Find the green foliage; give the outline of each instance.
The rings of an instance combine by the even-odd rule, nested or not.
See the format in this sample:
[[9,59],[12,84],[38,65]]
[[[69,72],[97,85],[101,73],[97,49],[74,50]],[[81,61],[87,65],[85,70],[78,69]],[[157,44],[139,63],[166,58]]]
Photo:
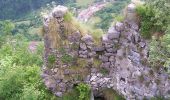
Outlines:
[[119,22],[120,22],[124,20],[124,16],[123,15],[119,15],[115,17],[115,20]]
[[[139,9],[139,8],[137,9],[139,13],[140,11],[141,23],[141,30],[146,30],[149,32],[153,32],[165,33],[165,35],[161,37],[158,38],[160,39],[156,39],[154,36],[150,43],[149,59],[150,65],[159,70],[160,66],[164,66],[166,70],[166,71],[170,73],[170,44],[170,24],[170,10],[169,12],[170,7],[170,5],[169,7],[170,1],[168,0],[147,0],[146,4]],[[142,23],[150,23],[148,26]],[[152,14],[152,16],[148,16],[151,15],[150,13],[150,11]],[[152,28],[147,28],[150,27]],[[147,16],[149,17],[146,17]]]
[[7,20],[5,21],[0,21],[0,36],[1,34],[0,41],[0,48],[6,40],[6,37],[12,35],[12,31],[14,30],[15,26],[11,21]]
[[166,100],[164,97],[158,96],[156,97],[151,98],[151,100]]
[[[1,16],[0,14],[0,19],[18,19],[23,17],[24,16],[29,15],[27,14],[31,12],[31,11],[39,9],[44,6],[48,3],[52,3],[50,2],[55,1],[53,0],[11,0],[13,1],[9,0],[1,0],[0,3],[0,7],[1,11],[0,9]],[[64,5],[66,4],[75,2],[74,0],[54,0],[57,1],[56,2],[57,4]]]
[[18,99],[25,100],[44,100],[44,98],[50,98],[50,95],[52,98],[52,96],[45,88],[43,84],[39,75],[40,75],[40,67],[34,66],[20,66],[12,65],[12,63],[8,62],[12,59],[10,57],[6,57],[6,58],[0,61],[1,62],[0,79],[0,85],[1,83],[0,90],[0,98],[2,98],[4,100],[20,100]]
[[110,89],[106,88],[108,89],[103,89],[104,96],[106,100],[126,100],[124,98],[115,91],[112,89]]
[[150,47],[149,56],[149,60],[152,65],[152,66],[156,67],[154,66],[160,66],[162,65],[167,68],[167,70],[170,74],[170,55],[169,57],[170,53],[170,34],[165,34],[159,41],[154,38],[152,40],[149,47]]
[[170,23],[170,9],[169,11],[170,7],[170,1],[168,0],[147,0],[146,3],[146,4],[149,8],[153,9],[155,15],[153,19],[155,20],[155,21],[154,25],[158,28],[163,31],[167,30],[168,26]]
[[79,85],[76,87],[79,92],[79,100],[89,100],[90,95],[89,97],[90,93],[90,89],[89,85],[83,83],[79,83],[81,84],[77,84]]
[[[40,44],[37,48],[36,52],[32,53],[30,52],[28,48],[28,44],[29,44],[22,35],[17,35],[13,36],[9,35],[10,36],[4,36],[5,41],[3,42],[1,47],[0,50],[0,85],[1,83],[0,90],[0,99],[5,100],[43,100],[44,98],[49,99],[52,97],[52,93],[51,95],[45,88],[42,81],[41,82],[40,71],[40,67],[42,64],[42,56],[43,46]],[[7,28],[5,29],[9,30],[12,28]],[[6,32],[8,31],[3,31]]]
[[107,75],[109,73],[107,69],[103,68],[101,68],[100,71],[103,75]]
[[72,14],[69,12],[67,12],[64,16],[64,21],[69,22],[71,22],[72,18]]
[[50,64],[54,64],[56,60],[56,59],[55,55],[49,55],[48,57],[48,61]]
[[98,28],[100,28],[104,30],[105,31],[108,29],[111,23],[111,21],[112,23],[114,18],[113,14],[120,14],[123,8],[125,8],[126,4],[130,2],[130,0],[118,0],[120,1],[116,1],[107,5],[105,8],[97,12],[95,15],[96,16],[100,17],[101,19],[100,23],[97,23],[96,26]]
[[67,54],[64,54],[61,59],[63,63],[70,63],[75,59],[73,57]]
[[11,35],[11,33],[14,29],[15,27],[14,23],[10,22],[12,21],[6,20],[4,21],[0,21],[0,29],[1,35]]
[[154,27],[154,23],[155,21],[153,19],[154,15],[153,10],[146,6],[141,6],[143,5],[139,6],[136,8],[136,10],[137,12],[140,17],[141,23],[140,22],[141,26],[140,24],[140,30],[141,34],[144,38],[149,39],[151,38],[151,32]]
[[145,39],[146,38],[151,38],[151,33],[157,32],[164,33],[168,31],[168,29],[170,22],[170,10],[169,12],[170,7],[170,5],[169,7],[170,1],[168,0],[147,0],[145,5],[138,6],[136,10],[140,17],[141,21],[141,32]]
[[79,98],[78,94],[80,93],[75,89],[74,89],[72,90],[68,93],[64,95],[61,99],[62,100],[79,100],[78,96]]

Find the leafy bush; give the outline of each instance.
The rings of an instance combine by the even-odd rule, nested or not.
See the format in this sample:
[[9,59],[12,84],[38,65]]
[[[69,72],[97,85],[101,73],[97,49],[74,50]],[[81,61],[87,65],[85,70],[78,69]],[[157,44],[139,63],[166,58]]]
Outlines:
[[151,33],[158,32],[162,33],[166,33],[168,30],[168,29],[170,22],[170,13],[169,9],[170,9],[169,3],[170,3],[168,0],[148,0],[145,5],[139,6],[138,6],[136,10],[140,17],[141,21],[141,31],[142,35],[146,38],[151,38]]
[[166,29],[167,31],[168,26],[170,23],[170,10],[169,10],[170,8],[169,3],[170,5],[170,1],[168,0],[147,0],[146,3],[147,6],[151,9],[153,9],[155,15],[153,19],[155,20],[155,21],[154,25],[158,27],[156,28],[158,28],[164,32]]
[[[64,95],[61,99],[62,100],[79,100],[79,94],[78,96],[79,92],[75,89],[72,90],[68,93]],[[59,100],[60,100],[60,99],[59,98]]]
[[56,99],[45,87],[40,76],[41,71],[40,68],[42,64],[42,57],[41,57],[43,49],[42,50],[42,46],[40,46],[37,48],[37,52],[33,53],[29,52],[28,47],[28,43],[27,43],[21,39],[20,38],[20,42],[16,37],[14,37],[7,39],[6,37],[7,43],[4,43],[0,49],[0,95],[0,99],[3,100],[45,100],[43,99],[50,100],[54,100]]
[[69,12],[67,12],[64,16],[64,21],[69,22],[72,20],[72,14]]
[[140,17],[141,22],[140,25],[140,30],[141,34],[144,38],[149,39],[151,38],[151,32],[154,26],[154,20],[153,19],[154,15],[153,10],[146,6],[138,6],[136,9],[137,12]]
[[90,92],[90,88],[87,84],[81,83],[80,84],[79,83],[77,87],[76,87],[79,92],[79,100],[89,100],[90,95],[89,97]]
[[99,28],[103,29],[105,31],[108,29],[111,23],[111,21],[112,23],[114,18],[113,14],[120,14],[122,10],[126,5],[127,4],[131,1],[129,0],[121,0],[117,1],[113,2],[115,3],[110,3],[103,9],[99,11],[94,15],[97,16],[102,19],[101,20],[100,22],[96,24],[96,27]]
[[41,82],[40,71],[40,67],[34,65],[30,66],[18,66],[15,64],[13,64],[12,59],[14,59],[10,56],[5,57],[5,58],[0,60],[1,65],[0,68],[0,98],[3,100],[39,100],[49,99],[53,97],[53,95],[48,92],[45,88],[42,81]]
[[103,75],[108,75],[109,73],[110,72],[106,69],[105,68],[101,68],[100,71]]
[[54,64],[56,60],[56,59],[55,55],[49,55],[48,57],[48,61],[50,64]]
[[69,63],[73,61],[75,59],[73,57],[67,54],[64,54],[61,59],[63,63]]
[[154,38],[152,40],[149,47],[150,47],[149,56],[149,60],[154,67],[157,66],[165,66],[163,67],[167,68],[167,70],[170,74],[170,55],[169,57],[170,53],[170,44],[169,46],[170,42],[170,34],[165,34],[159,41]]
[[43,52],[42,48],[41,51],[39,50],[41,52],[37,52],[33,54],[28,50],[28,43],[21,41],[23,42],[19,41],[17,42],[13,42],[15,43],[9,42],[6,44],[4,44],[0,50],[1,54],[0,53],[0,58],[6,56],[11,55],[13,63],[13,64],[15,63],[17,65],[25,65],[23,66],[33,64],[39,66],[43,65],[42,64],[42,50]]

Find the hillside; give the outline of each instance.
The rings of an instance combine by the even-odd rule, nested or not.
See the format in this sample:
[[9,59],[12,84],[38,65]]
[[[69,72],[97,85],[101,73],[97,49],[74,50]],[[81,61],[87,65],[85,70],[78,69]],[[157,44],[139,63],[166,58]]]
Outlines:
[[[20,18],[24,16],[32,11],[36,10],[44,6],[48,3],[50,3],[55,0],[11,0],[13,1],[9,0],[1,0],[0,3],[0,7],[1,11],[0,9],[1,16],[0,14],[0,19],[16,19]],[[58,4],[62,4],[62,5],[73,1],[75,0],[70,1],[72,0],[68,1],[70,0],[56,0],[54,1]]]
[[17,0],[1,0],[0,3],[0,65],[0,100],[170,100],[170,9],[170,0],[85,0]]

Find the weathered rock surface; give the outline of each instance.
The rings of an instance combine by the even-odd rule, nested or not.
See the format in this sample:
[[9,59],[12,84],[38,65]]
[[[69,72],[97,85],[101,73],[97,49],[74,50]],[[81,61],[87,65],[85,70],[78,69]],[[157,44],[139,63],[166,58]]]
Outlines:
[[[48,32],[49,32],[48,23],[49,17],[44,18],[44,25],[46,29],[44,37],[45,47],[44,61],[44,65],[42,77],[47,88],[52,91],[55,95],[60,97],[66,92],[72,89],[74,85],[79,83],[84,82],[90,85],[93,91],[99,91],[104,88],[110,88],[115,90],[122,95],[128,100],[142,100],[145,98],[149,99],[156,96],[162,96],[168,99],[170,98],[170,80],[169,75],[162,70],[158,73],[148,66],[147,67],[148,48],[147,44],[144,39],[142,39],[139,33],[139,27],[136,23],[135,4],[130,4],[127,8],[127,13],[125,16],[125,21],[121,22],[117,22],[116,25],[111,27],[106,34],[103,35],[101,39],[101,44],[97,46],[94,45],[94,40],[92,36],[88,34],[82,36],[78,30],[72,33],[65,38],[69,45],[64,45],[60,48],[55,49],[50,47],[52,42],[54,42],[50,40]],[[54,9],[52,13],[53,17],[57,20],[61,20],[64,15],[67,11],[67,7],[59,6]],[[50,61],[47,60],[52,54],[56,58],[54,64],[49,68]],[[63,34],[62,32],[58,34]],[[73,69],[71,68],[77,66]],[[58,21],[55,22],[58,24]]]

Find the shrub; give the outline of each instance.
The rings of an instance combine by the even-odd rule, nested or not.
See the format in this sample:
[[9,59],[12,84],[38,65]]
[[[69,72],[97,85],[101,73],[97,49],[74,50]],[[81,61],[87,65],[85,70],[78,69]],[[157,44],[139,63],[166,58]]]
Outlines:
[[90,88],[87,84],[81,83],[80,84],[79,83],[77,87],[76,87],[79,92],[79,100],[89,100],[90,95],[89,97],[90,93]]
[[165,66],[163,67],[167,68],[167,70],[170,74],[170,66],[169,68],[170,64],[170,55],[169,57],[170,53],[170,44],[169,46],[170,42],[170,34],[165,34],[159,41],[154,38],[152,40],[149,47],[150,47],[149,56],[149,60],[151,64],[153,67],[160,66]]
[[141,22],[140,25],[140,30],[141,34],[144,38],[149,39],[151,38],[151,32],[154,26],[154,19],[153,21],[154,14],[152,10],[151,8],[150,10],[150,8],[146,6],[140,6],[142,5],[138,6],[137,6],[136,10],[138,14],[140,17]]
[[0,98],[3,100],[21,100],[19,99],[26,100],[41,100],[53,98],[53,95],[48,92],[45,88],[42,81],[41,82],[40,71],[40,67],[34,65],[30,66],[18,66],[14,64],[13,64],[11,55],[0,60],[1,65],[0,68]]
[[73,21],[72,20],[72,14],[69,12],[67,12],[64,16],[64,21],[69,22]]
[[10,41],[7,41],[7,43],[3,44],[1,48],[0,49],[0,93],[0,99],[5,100],[45,100],[43,99],[50,100],[55,100],[56,98],[49,92],[46,89],[42,81],[40,75],[40,71],[41,73],[40,67],[42,63],[42,57],[41,59],[42,51],[43,51],[42,48],[44,48],[40,45],[37,49],[37,52],[33,53],[30,53],[28,50],[28,43],[22,40],[20,41],[16,40],[15,42],[10,42],[14,39],[9,38]]
[[166,29],[167,31],[168,26],[170,23],[170,12],[169,8],[170,10],[169,2],[170,4],[169,0],[147,0],[146,3],[146,4],[149,8],[153,9],[155,15],[153,19],[155,20],[155,21],[154,25],[158,27],[156,28],[158,28],[164,32]]
[[107,69],[103,68],[101,68],[100,71],[103,75],[105,75],[109,74],[109,71]]
[[73,57],[67,54],[64,54],[61,59],[63,63],[69,63],[73,61],[75,59]]
[[142,5],[138,6],[136,10],[140,17],[141,21],[141,31],[142,35],[146,38],[150,38],[151,36],[150,32],[151,34],[151,32],[155,33],[153,32],[158,32],[162,33],[167,32],[169,24],[170,24],[170,13],[169,8],[170,10],[169,2],[166,0],[148,0],[145,5]]
[[54,64],[56,60],[56,59],[55,55],[52,55],[52,54],[48,56],[48,61],[50,64]]
[[115,17],[115,20],[119,22],[122,22],[124,20],[124,16],[123,15],[119,15]]

